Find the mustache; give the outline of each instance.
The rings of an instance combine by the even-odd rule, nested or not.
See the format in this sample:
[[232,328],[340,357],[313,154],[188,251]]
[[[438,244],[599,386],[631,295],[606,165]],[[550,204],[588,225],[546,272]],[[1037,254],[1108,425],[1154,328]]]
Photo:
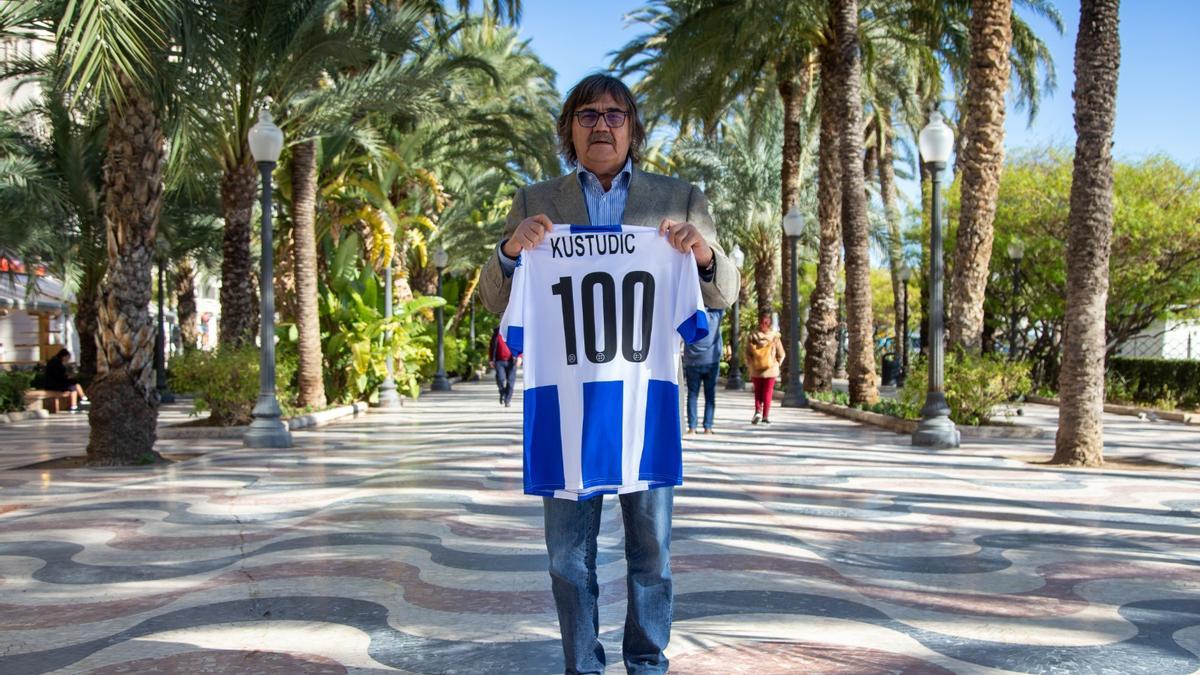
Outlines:
[[589,144],[593,144],[599,142],[606,142],[611,144],[615,144],[615,140],[610,132],[598,132],[589,137]]

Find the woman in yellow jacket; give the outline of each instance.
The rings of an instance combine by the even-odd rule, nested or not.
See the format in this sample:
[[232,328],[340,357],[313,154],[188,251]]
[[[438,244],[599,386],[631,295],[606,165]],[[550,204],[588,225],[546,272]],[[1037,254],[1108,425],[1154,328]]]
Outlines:
[[769,414],[775,382],[780,375],[780,366],[786,357],[785,351],[779,333],[771,329],[771,315],[764,313],[759,316],[759,328],[750,334],[745,344],[745,361],[753,383],[755,403],[755,414],[751,420],[752,424],[770,424]]

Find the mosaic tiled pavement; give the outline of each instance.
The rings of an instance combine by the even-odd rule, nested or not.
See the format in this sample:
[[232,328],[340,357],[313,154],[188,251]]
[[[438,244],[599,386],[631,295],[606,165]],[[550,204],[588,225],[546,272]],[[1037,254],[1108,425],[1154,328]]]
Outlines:
[[[520,494],[520,406],[497,407],[492,387],[481,382],[411,404],[398,414],[374,414],[297,435],[297,449],[253,452],[229,441],[165,441],[163,449],[205,453],[197,458],[155,469],[0,471],[0,673],[366,673],[541,673],[561,670],[561,654],[543,544],[540,502]],[[1083,472],[1033,467],[1006,457],[1050,454],[1052,440],[971,442],[959,452],[911,448],[905,438],[806,411],[778,409],[771,429],[748,426],[749,395],[721,392],[717,435],[685,442],[685,485],[677,491],[673,553],[676,599],[674,633],[668,654],[677,673],[1191,673],[1200,669],[1200,488],[1197,470]],[[606,501],[600,555],[602,641],[618,671],[625,593],[619,505]],[[3,460],[82,450],[84,419],[61,419],[0,427]],[[1200,435],[1176,424],[1116,432],[1118,452],[1200,455]]]

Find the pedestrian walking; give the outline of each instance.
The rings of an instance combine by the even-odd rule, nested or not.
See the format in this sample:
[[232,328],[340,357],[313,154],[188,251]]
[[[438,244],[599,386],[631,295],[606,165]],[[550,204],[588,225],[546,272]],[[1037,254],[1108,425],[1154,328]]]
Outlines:
[[753,383],[755,410],[751,424],[770,424],[769,415],[775,383],[780,374],[780,366],[787,357],[779,333],[772,328],[772,317],[768,312],[759,315],[759,327],[746,339],[745,352],[745,360]]
[[505,407],[509,408],[515,384],[518,358],[511,350],[505,341],[498,326],[493,332],[489,348],[489,365],[494,369],[496,381],[499,391],[499,403]]
[[698,397],[703,385],[705,403],[703,419],[703,430],[705,434],[713,434],[713,425],[715,410],[716,385],[719,375],[720,362],[723,351],[721,334],[719,328],[723,309],[706,308],[710,330],[707,336],[684,347],[683,356],[684,370],[687,387],[687,434],[695,434],[697,430]]

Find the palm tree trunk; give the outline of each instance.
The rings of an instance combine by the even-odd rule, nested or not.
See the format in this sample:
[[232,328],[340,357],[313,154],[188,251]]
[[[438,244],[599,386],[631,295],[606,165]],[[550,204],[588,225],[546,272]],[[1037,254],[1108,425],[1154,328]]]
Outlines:
[[982,334],[983,306],[993,242],[993,224],[1004,157],[1004,131],[1006,96],[1010,75],[1009,55],[1012,42],[1012,0],[973,0],[970,33],[971,57],[967,85],[964,96],[965,119],[958,165],[962,170],[961,211],[949,286],[948,333],[950,344],[978,353]]
[[861,85],[861,59],[858,35],[858,0],[838,0],[834,4],[834,22],[841,77],[836,92],[840,118],[839,152],[842,168],[842,210],[846,276],[846,307],[848,331],[848,355],[849,395],[852,404],[877,402],[878,392],[875,377],[872,302],[870,282],[869,229],[862,159],[863,153]]
[[[783,105],[783,136],[781,178],[781,214],[786,214],[791,207],[798,206],[801,186],[801,157],[800,126],[805,100],[810,83],[809,70],[800,66],[796,58],[784,57],[776,65],[779,94]],[[788,346],[795,344],[795,336],[790,335],[791,319],[791,308],[787,300],[791,295],[792,284],[796,281],[796,271],[792,269],[788,238],[785,234],[781,239],[780,265],[782,276],[781,297],[785,300],[779,318],[785,332],[785,341]],[[788,382],[788,373],[796,359],[796,354],[784,361],[781,377]],[[761,263],[768,263],[772,269],[766,271],[773,283],[774,273],[774,256],[765,256]],[[766,306],[770,308],[772,299],[768,295]]]
[[[251,250],[252,215],[257,181],[257,167],[249,160],[231,170],[227,170],[221,180],[221,198],[225,225],[223,234],[220,300],[221,310],[219,333],[219,341],[222,346],[235,346],[253,343],[259,325],[258,302]],[[249,157],[248,150],[242,156]]]
[[841,178],[836,91],[839,76],[837,54],[832,44],[820,48],[820,80],[819,84],[820,126],[818,168],[818,216],[820,223],[820,237],[815,285],[811,294],[805,348],[804,386],[807,391],[828,391],[832,389],[838,319],[836,283],[840,269],[841,223]]
[[878,177],[888,232],[888,257],[893,294],[894,326],[896,338],[896,348],[895,357],[898,364],[904,364],[908,347],[903,325],[904,313],[904,293],[902,287],[906,282],[900,278],[900,272],[905,263],[901,235],[901,217],[898,205],[894,163],[894,132],[891,125],[889,112],[885,111],[880,115],[880,127],[875,139],[878,145]]
[[318,173],[315,143],[310,140],[293,146],[292,204],[293,210],[294,269],[296,284],[296,320],[299,336],[299,364],[298,368],[299,404],[323,408],[327,402],[323,377],[323,366],[318,309],[317,260],[315,225],[316,194],[318,181]]
[[462,293],[455,313],[446,324],[445,330],[449,331],[459,322],[463,319],[470,307],[471,303],[476,291],[481,277],[482,267],[475,269],[468,280],[467,285]]
[[197,309],[195,287],[195,267],[191,258],[185,257],[177,262],[175,278],[175,292],[181,340],[185,351],[195,349],[198,343]]
[[123,107],[109,111],[103,190],[103,209],[107,232],[108,269],[98,294],[97,376],[88,391],[92,404],[89,415],[90,434],[87,451],[89,465],[121,465],[161,458],[154,450],[159,400],[153,370],[155,327],[149,312],[155,240],[162,200],[165,157],[162,125],[152,102],[122,77],[125,100]]
[[1060,409],[1054,463],[1094,466],[1103,464],[1103,423],[1106,304],[1109,284],[1109,262],[1113,220],[1113,166],[1111,150],[1120,59],[1118,24],[1119,0],[1082,0],[1075,54],[1075,123],[1077,135],[1071,192],[1067,249],[1067,283],[1063,359],[1059,375]]
[[97,372],[98,350],[96,340],[98,328],[98,295],[101,279],[97,277],[101,268],[97,265],[88,265],[77,300],[77,308],[74,318],[74,325],[80,341],[79,368],[81,377],[86,381],[93,380]]

